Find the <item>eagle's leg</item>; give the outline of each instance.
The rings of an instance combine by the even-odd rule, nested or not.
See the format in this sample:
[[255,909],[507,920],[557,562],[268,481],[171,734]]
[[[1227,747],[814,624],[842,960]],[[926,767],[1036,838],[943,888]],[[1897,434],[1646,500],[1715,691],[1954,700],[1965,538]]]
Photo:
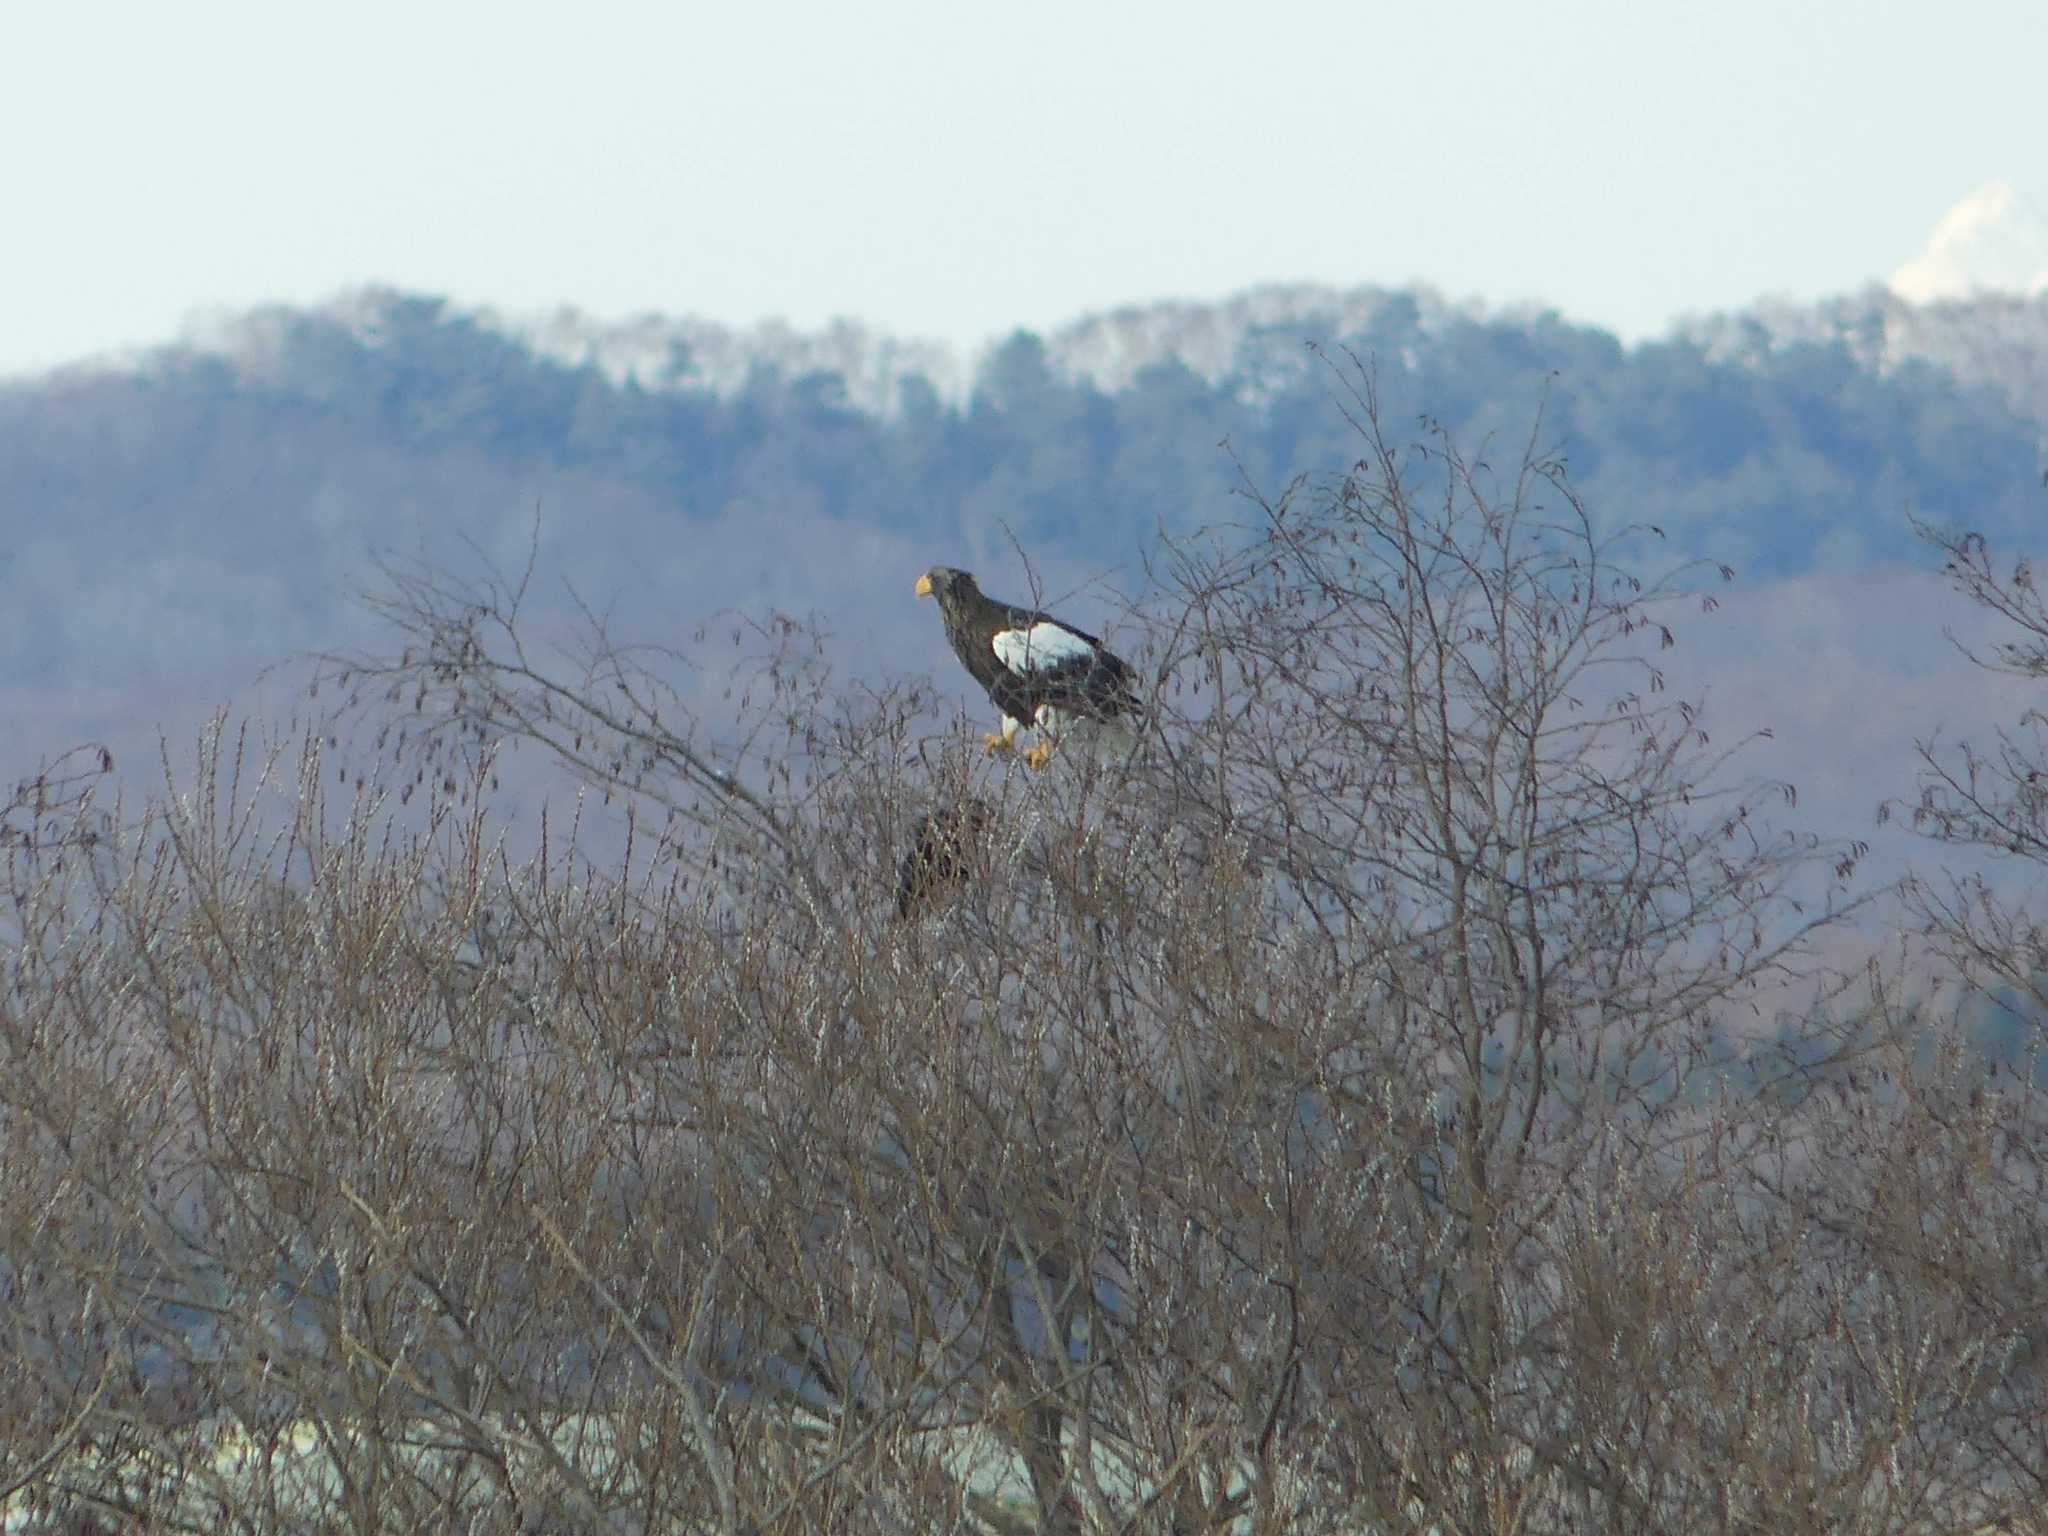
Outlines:
[[985,735],[985,753],[992,756],[998,753],[1008,753],[1015,750],[1015,739],[1021,727],[1021,722],[1005,714],[1002,721],[1002,729],[1000,733],[989,733]]
[[1034,722],[1039,738],[1037,743],[1024,754],[1026,763],[1035,771],[1043,771],[1050,763],[1061,735],[1073,721],[1073,717],[1065,710],[1050,704],[1045,704],[1036,709]]

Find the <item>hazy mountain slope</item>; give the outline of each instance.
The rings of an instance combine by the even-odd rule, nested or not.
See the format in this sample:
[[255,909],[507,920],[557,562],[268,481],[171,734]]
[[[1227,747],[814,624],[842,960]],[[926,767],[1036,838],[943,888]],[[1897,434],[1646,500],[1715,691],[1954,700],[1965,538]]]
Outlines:
[[[1266,285],[1214,302],[1155,302],[1082,318],[1044,338],[1048,362],[1058,377],[1112,392],[1126,389],[1148,368],[1184,368],[1209,385],[1229,385],[1246,404],[1262,401],[1311,371],[1294,343],[1304,337],[1328,343],[1389,328],[1415,332],[1424,343],[1460,327],[1556,328],[1554,314],[1513,309],[1492,315],[1476,303],[1452,304],[1429,290]],[[474,320],[550,361],[595,369],[614,384],[735,396],[762,371],[786,378],[829,373],[842,379],[847,403],[869,414],[895,414],[927,386],[948,405],[963,405],[973,389],[977,365],[941,343],[889,337],[847,321],[806,333],[775,322],[742,330],[686,317],[650,315],[606,323],[565,308],[535,317],[476,310]],[[1681,322],[1675,337],[1699,346],[1712,361],[1757,362],[1795,346],[1842,346],[1859,365],[1886,374],[1912,363],[1929,363],[1967,386],[1989,385],[2019,414],[2048,428],[2048,296],[1989,295],[1914,304],[1883,288],[1807,306],[1775,302]],[[305,317],[292,311],[267,310],[215,322],[198,343],[259,371]],[[387,315],[409,301],[374,289],[339,299],[321,313],[371,345],[387,337]],[[1414,366],[1413,351],[1397,361]]]
[[2029,537],[2041,512],[2039,420],[2014,408],[2041,357],[2048,306],[1989,302],[1910,312],[1879,298],[1697,324],[1670,341],[1633,348],[1546,314],[1486,317],[1413,292],[1264,289],[1217,305],[1162,305],[1086,320],[1046,340],[1020,333],[979,359],[965,387],[938,352],[840,330],[810,339],[647,320],[607,338],[561,315],[526,331],[428,299],[372,291],[314,312],[261,311],[122,371],[77,371],[0,390],[1,651],[18,690],[236,685],[239,670],[360,632],[348,600],[378,554],[518,566],[538,515],[545,603],[567,607],[562,578],[629,632],[655,636],[700,613],[738,605],[818,612],[842,632],[871,638],[848,662],[921,664],[938,645],[905,597],[911,576],[938,558],[987,569],[999,591],[1020,587],[1017,541],[1057,591],[1094,573],[1136,586],[1139,554],[1155,537],[1245,517],[1229,446],[1255,483],[1276,491],[1295,473],[1339,473],[1355,454],[1329,368],[1308,347],[1352,348],[1374,364],[1388,420],[1410,431],[1424,412],[1505,469],[1538,411],[1599,519],[1656,521],[1676,549],[1727,559],[1752,580],[1918,557],[1905,528],[1906,508]]

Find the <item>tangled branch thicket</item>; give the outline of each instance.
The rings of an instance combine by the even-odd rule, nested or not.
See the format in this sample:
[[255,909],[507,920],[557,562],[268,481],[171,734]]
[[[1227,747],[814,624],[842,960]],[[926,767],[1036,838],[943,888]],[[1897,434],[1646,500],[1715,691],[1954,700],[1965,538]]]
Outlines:
[[[386,591],[395,653],[335,673],[383,757],[357,788],[338,742],[267,751],[216,731],[191,786],[84,838],[35,807],[38,836],[12,842],[0,1070],[0,1490],[11,1529],[232,1531],[1884,1532],[2040,1527],[2048,1435],[2036,1349],[2048,1309],[2038,1089],[1884,986],[1745,1028],[1809,970],[1808,940],[1839,912],[1854,860],[1772,828],[1781,790],[1747,781],[1657,669],[1701,595],[1630,569],[1653,533],[1598,536],[1555,465],[1532,449],[1504,481],[1439,439],[1396,445],[1360,390],[1354,468],[1247,504],[1252,523],[1164,551],[1145,631],[1153,733],[1129,762],[1062,759],[1043,777],[983,762],[916,687],[849,692],[810,633],[782,622],[733,636],[738,664],[633,654],[601,634],[568,664],[528,632],[522,592],[399,576]],[[513,749],[566,763],[613,802],[620,852],[594,864],[558,824],[515,861],[485,808]]]

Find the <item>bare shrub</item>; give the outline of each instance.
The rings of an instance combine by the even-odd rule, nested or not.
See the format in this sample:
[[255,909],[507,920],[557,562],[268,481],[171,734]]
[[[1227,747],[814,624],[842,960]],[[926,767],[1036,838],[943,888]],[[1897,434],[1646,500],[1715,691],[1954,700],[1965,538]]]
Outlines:
[[[2037,917],[2040,871],[2048,856],[2048,720],[2038,707],[2030,707],[1990,745],[1920,743],[1920,793],[1905,808],[1914,827],[1938,844],[1979,855],[1978,865],[1944,879],[1923,877],[1910,883],[1907,894],[1916,914],[1961,974],[1981,986],[2008,988],[2005,1025],[2028,1040],[2025,1056],[2041,1055],[2048,946]],[[1978,667],[2027,681],[2048,680],[2048,607],[2038,590],[2031,562],[2023,553],[2006,568],[1979,533],[1915,522],[1921,538],[1943,561],[1945,572],[1960,595],[2001,626],[2004,637],[1979,650],[1955,642]],[[1985,862],[2022,878],[1992,883]]]
[[[1043,777],[988,763],[920,688],[857,685],[802,625],[710,626],[679,652],[550,646],[524,620],[524,587],[399,574],[386,594],[396,653],[333,668],[355,736],[259,750],[218,731],[182,782],[96,847],[63,842],[15,870],[0,1078],[10,1401],[5,1471],[44,1516],[149,1529],[422,1531],[1882,1531],[1947,1529],[2028,1509],[2041,1403],[2007,1282],[2027,1262],[1982,1234],[2038,1224],[2032,1097],[1927,1048],[1924,1025],[1876,1006],[1737,1027],[1805,968],[1803,941],[1841,910],[1854,858],[1771,828],[1789,795],[1745,779],[1657,668],[1700,595],[1626,564],[1652,533],[1602,536],[1535,441],[1504,479],[1441,439],[1396,443],[1361,377],[1350,402],[1361,458],[1346,474],[1247,502],[1252,523],[1166,550],[1146,631],[1155,733],[1128,762],[1064,757]],[[592,798],[511,840],[490,814],[493,782],[536,753],[577,773]],[[1982,1163],[1999,1181],[1943,1206],[1941,1182]]]

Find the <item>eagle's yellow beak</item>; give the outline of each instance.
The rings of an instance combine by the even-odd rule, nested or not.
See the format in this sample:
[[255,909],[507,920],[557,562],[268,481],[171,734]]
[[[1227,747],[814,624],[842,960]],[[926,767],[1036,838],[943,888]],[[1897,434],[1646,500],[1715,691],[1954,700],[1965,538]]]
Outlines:
[[918,578],[914,590],[916,596],[921,598],[931,596],[934,591],[929,576],[925,575]]

